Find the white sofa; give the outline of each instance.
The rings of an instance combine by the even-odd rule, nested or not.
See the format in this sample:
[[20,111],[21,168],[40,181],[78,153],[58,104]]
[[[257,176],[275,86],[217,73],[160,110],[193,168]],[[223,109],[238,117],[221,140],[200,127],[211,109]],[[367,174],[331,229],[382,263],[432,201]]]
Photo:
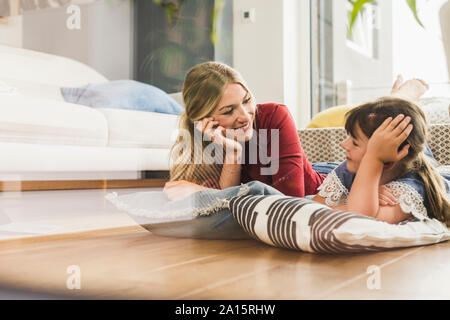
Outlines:
[[23,179],[35,179],[37,172],[46,178],[56,173],[72,173],[76,177],[83,173],[85,178],[94,177],[93,172],[128,172],[132,175],[142,171],[163,171],[169,168],[168,156],[179,118],[174,115],[115,109],[98,109],[65,102],[60,92],[60,86],[76,87],[91,83],[101,83],[109,80],[86,65],[70,59],[38,52],[0,45],[0,152],[0,181],[19,175]]

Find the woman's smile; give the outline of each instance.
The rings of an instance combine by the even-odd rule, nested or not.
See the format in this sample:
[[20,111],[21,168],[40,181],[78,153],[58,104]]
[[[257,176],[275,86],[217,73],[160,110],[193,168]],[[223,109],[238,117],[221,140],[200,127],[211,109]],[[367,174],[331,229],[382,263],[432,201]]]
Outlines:
[[242,130],[244,133],[249,130],[250,126],[250,122],[248,123],[244,126],[236,128],[236,130]]

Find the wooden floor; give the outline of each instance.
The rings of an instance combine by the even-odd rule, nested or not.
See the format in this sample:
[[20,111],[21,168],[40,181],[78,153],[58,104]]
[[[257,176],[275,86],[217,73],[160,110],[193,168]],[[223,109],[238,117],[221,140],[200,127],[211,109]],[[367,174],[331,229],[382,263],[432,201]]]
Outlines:
[[[0,240],[0,286],[8,286],[42,291],[53,294],[93,296],[99,298],[142,299],[450,299],[450,243],[377,253],[341,256],[322,256],[275,248],[250,240],[223,241],[168,238],[153,235],[136,224],[105,229],[13,239]],[[80,267],[80,289],[68,290],[67,285],[68,277],[67,268],[73,265]],[[370,273],[367,268],[376,266],[380,272]]]

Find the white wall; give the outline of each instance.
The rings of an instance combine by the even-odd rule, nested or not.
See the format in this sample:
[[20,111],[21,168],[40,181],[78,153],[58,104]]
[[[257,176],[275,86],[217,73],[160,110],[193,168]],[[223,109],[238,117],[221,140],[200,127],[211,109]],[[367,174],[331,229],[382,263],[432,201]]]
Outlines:
[[[276,102],[286,104],[289,108],[291,113],[296,121],[298,127],[303,127],[309,120],[309,113],[305,114],[300,112],[299,70],[300,66],[299,61],[300,44],[299,31],[299,21],[298,16],[301,5],[298,0],[233,0],[233,67],[239,71],[256,97],[258,103]],[[243,10],[255,9],[255,22],[245,24],[242,20]]]
[[0,44],[16,47],[22,47],[22,16],[14,16],[12,17],[4,18],[4,22],[0,22]]
[[[284,98],[283,93],[283,25],[281,22],[283,18],[283,1],[275,0],[234,0],[233,4],[234,8],[233,21],[234,38],[233,49],[233,65],[243,76],[252,91],[260,103],[271,102],[283,102]],[[244,24],[241,19],[243,11],[251,8],[255,8],[256,22]]]
[[27,12],[23,13],[23,48],[60,55],[75,59],[89,65],[111,80],[132,78],[133,74],[132,62],[133,56],[133,29],[132,20],[133,10],[132,1],[128,0],[103,0],[81,5],[81,28],[72,30],[66,28],[66,22],[70,15],[66,11],[66,7]]
[[[378,1],[380,16],[379,58],[375,59],[360,53],[350,47],[346,43],[347,27],[347,21],[346,6],[347,0],[333,0],[333,69],[334,82],[337,83],[349,80],[351,81],[354,89],[351,93],[351,98],[349,102],[357,103],[377,97],[389,94],[389,87],[393,79],[393,54],[392,31],[392,3],[405,1],[395,1],[387,0]],[[366,87],[370,89],[363,89]]]

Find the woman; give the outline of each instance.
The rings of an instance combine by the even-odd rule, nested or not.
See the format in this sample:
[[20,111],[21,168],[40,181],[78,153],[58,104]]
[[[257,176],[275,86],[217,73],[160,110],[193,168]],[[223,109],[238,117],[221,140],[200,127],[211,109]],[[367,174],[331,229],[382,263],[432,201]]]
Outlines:
[[[325,176],[313,170],[302,148],[294,121],[286,106],[274,103],[258,104],[239,73],[225,64],[214,62],[206,62],[193,67],[186,75],[183,86],[183,97],[185,109],[180,118],[180,133],[172,150],[171,158],[174,163],[171,169],[171,181],[165,185],[164,191],[170,200],[176,200],[186,197],[192,193],[210,188],[223,189],[256,180],[271,186],[288,196],[302,197],[314,194],[323,181]],[[418,82],[402,84],[402,80],[398,79],[392,91],[404,95],[421,95],[417,87],[422,85]],[[214,149],[210,157],[205,157],[206,151]],[[200,141],[196,140],[196,136],[201,136]]]

